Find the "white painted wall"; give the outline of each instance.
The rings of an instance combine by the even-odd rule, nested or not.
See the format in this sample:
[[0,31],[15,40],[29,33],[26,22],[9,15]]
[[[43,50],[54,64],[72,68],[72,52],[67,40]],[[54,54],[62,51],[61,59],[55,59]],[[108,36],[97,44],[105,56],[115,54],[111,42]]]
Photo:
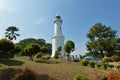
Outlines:
[[54,25],[54,34],[52,38],[52,53],[51,57],[54,57],[55,53],[55,52],[57,49],[57,48],[61,46],[62,47],[61,54],[63,57],[64,53],[64,37],[62,33],[62,22],[61,18],[56,18],[55,16]]

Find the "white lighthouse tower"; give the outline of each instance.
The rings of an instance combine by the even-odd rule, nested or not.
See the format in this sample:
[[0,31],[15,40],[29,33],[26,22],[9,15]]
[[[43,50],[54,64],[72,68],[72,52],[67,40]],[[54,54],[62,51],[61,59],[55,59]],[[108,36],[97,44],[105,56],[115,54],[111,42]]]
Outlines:
[[61,54],[63,57],[64,53],[64,37],[62,33],[62,27],[61,29],[62,25],[62,20],[60,16],[58,15],[56,15],[54,21],[54,34],[52,38],[52,53],[51,57],[54,57],[55,53],[55,52],[59,46],[60,48],[61,46]]

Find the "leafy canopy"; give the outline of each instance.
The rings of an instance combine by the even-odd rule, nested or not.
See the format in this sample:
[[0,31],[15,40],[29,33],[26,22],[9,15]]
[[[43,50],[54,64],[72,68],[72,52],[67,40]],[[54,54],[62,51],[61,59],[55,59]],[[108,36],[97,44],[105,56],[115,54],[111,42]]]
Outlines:
[[117,46],[117,42],[116,35],[117,31],[111,29],[111,27],[107,27],[106,25],[102,25],[101,23],[97,23],[91,28],[90,29],[87,35],[87,36],[89,39],[89,40],[86,45],[88,51],[90,51],[90,53],[96,54],[100,54],[102,58],[104,56],[104,52],[105,54],[108,53],[113,53],[115,50]]
[[68,40],[64,46],[64,49],[67,54],[68,52],[68,55],[75,50],[75,46],[73,41],[69,40]]
[[15,32],[19,31],[19,29],[18,28],[14,26],[11,26],[7,28],[5,33],[5,37],[6,37],[11,40],[15,39],[16,41],[16,37],[21,35]]

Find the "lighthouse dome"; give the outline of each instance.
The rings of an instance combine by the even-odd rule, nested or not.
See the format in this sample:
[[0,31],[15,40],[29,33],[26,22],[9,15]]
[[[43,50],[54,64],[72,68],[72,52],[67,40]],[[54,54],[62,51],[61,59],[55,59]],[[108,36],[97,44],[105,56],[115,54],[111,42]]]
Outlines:
[[54,23],[58,21],[62,23],[61,16],[58,14],[55,16]]
[[61,17],[58,13],[55,17],[57,19],[61,19]]
[[61,17],[59,16],[57,16],[54,18],[61,19]]

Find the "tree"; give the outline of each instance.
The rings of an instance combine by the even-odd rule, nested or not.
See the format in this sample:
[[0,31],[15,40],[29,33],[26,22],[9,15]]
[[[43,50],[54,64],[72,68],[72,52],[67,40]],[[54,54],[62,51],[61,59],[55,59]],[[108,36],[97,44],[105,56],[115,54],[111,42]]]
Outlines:
[[46,46],[42,46],[41,49],[42,54],[43,53],[47,53],[48,52],[48,48]]
[[118,42],[117,51],[118,52],[120,53],[120,38],[117,38],[117,44]]
[[54,58],[57,59],[60,57],[62,48],[60,45],[57,49],[57,51],[55,51],[55,53]]
[[40,52],[40,48],[39,44],[33,43],[30,44],[24,48],[24,54],[25,52],[27,56],[30,56],[30,60],[33,60],[33,56],[39,52]]
[[32,43],[36,43],[40,45],[40,46],[44,46],[46,43],[47,42],[43,39],[37,39],[31,38],[27,38],[25,39],[24,39],[19,42],[18,41],[18,45],[22,46],[22,48],[24,48],[28,45]]
[[69,61],[69,59],[70,53],[74,51],[75,50],[75,46],[73,41],[69,40],[68,40],[64,46],[64,49],[67,54],[66,54],[68,58]]
[[61,52],[62,48],[60,45],[57,49],[58,52]]
[[19,45],[15,45],[15,49],[13,50],[12,51],[13,55],[14,54],[20,55],[18,53],[22,51],[22,47]]
[[7,52],[12,52],[10,51],[14,50],[15,46],[13,42],[5,38],[3,39],[1,39],[0,42],[0,58],[5,57],[5,56]]
[[98,54],[102,56],[100,57],[105,57],[103,56],[107,53],[113,53],[116,48],[117,44],[116,35],[117,31],[111,29],[111,27],[107,27],[106,25],[102,25],[101,23],[96,23],[89,31],[87,35],[87,36],[89,39],[89,40],[86,45],[88,51],[89,51],[95,55],[99,55]]
[[16,32],[20,30],[18,28],[14,26],[11,26],[7,28],[5,33],[5,37],[6,37],[11,40],[15,39],[16,41],[16,37],[21,35],[16,33]]
[[25,39],[24,39],[17,43],[18,45],[22,46],[22,50],[23,49],[28,45],[32,43],[36,43],[40,45],[40,47],[44,46],[49,50],[46,52],[51,54],[52,52],[52,44],[50,43],[45,43],[47,42],[43,39],[37,39],[31,38],[27,38]]
[[49,52],[51,55],[52,51],[52,44],[50,43],[46,43],[46,46],[48,50],[48,54]]
[[39,52],[35,55],[35,58],[42,58],[42,54],[43,53]]

